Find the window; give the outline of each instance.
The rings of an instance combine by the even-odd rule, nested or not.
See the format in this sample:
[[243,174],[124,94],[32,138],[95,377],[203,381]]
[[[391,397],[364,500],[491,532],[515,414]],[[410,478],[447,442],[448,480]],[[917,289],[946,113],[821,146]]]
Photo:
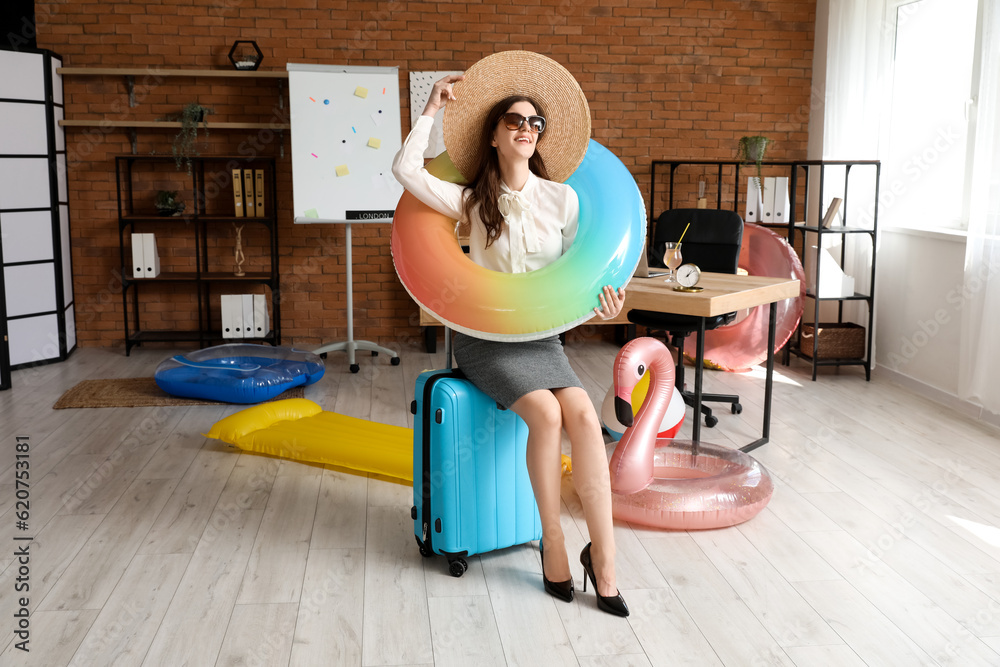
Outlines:
[[888,73],[884,90],[883,120],[879,152],[883,163],[880,203],[880,216],[887,225],[928,229],[941,228],[966,229],[968,218],[968,185],[971,166],[970,142],[974,140],[974,92],[976,66],[977,0],[891,0],[887,3],[883,33]]

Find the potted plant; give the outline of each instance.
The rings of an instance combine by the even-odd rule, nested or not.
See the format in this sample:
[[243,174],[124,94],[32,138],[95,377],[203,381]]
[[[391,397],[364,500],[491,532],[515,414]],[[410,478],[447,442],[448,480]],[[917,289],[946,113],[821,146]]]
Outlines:
[[177,199],[178,191],[169,191],[161,190],[157,192],[154,202],[154,206],[161,216],[174,216],[181,215],[185,208],[185,204]]
[[756,183],[759,190],[761,188],[762,168],[762,163],[770,140],[763,136],[745,136],[741,137],[738,144],[737,157],[742,163],[748,165],[752,163],[756,165]]
[[181,130],[175,137],[172,150],[178,169],[186,162],[189,174],[191,170],[191,156],[198,154],[195,144],[197,137],[199,124],[203,126],[208,135],[208,126],[206,116],[214,110],[203,106],[196,102],[192,102],[185,106],[178,119],[181,123]]

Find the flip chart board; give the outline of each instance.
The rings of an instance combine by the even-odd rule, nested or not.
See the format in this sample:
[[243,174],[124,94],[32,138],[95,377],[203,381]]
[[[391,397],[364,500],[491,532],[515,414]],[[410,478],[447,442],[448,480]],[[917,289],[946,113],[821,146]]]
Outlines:
[[398,67],[355,67],[288,63],[290,105],[294,219],[296,223],[342,222],[348,220],[390,219],[403,189],[391,174],[391,161],[401,146],[401,133]]

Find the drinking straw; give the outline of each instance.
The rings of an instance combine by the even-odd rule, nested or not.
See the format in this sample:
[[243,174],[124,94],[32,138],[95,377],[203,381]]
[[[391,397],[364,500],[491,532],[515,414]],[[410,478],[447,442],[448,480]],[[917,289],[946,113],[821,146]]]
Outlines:
[[679,239],[677,243],[677,244],[678,249],[686,232],[690,226],[690,221],[686,226]]

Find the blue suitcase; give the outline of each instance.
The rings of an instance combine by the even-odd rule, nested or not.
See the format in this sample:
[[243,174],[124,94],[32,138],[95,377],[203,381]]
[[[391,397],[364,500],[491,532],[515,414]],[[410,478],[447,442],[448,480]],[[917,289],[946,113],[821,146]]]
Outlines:
[[447,557],[451,575],[459,577],[468,569],[465,557],[540,539],[543,533],[526,466],[527,425],[514,412],[501,408],[456,370],[425,371],[418,377],[411,411],[414,415],[414,505],[411,511],[417,543],[421,554],[428,557],[436,553]]

